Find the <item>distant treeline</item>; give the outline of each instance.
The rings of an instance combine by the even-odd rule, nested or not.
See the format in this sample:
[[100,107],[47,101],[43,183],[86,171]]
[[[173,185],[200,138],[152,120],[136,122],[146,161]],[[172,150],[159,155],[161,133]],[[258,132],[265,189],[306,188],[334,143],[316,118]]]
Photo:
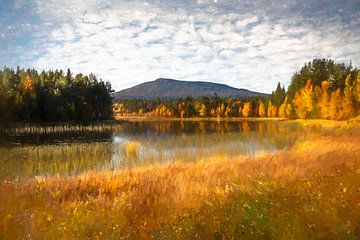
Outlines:
[[328,59],[316,59],[311,62],[307,63],[297,72],[293,76],[287,91],[278,84],[276,89],[269,98],[256,97],[246,98],[219,97],[215,94],[211,97],[190,98],[166,100],[156,99],[151,100],[133,99],[121,99],[116,101],[113,110],[116,115],[133,115],[163,117],[264,117],[300,118],[304,119],[313,118],[334,119],[338,120],[351,118],[358,115],[360,106],[360,71],[350,65],[340,64]]
[[45,121],[65,121],[88,122],[98,120],[103,120],[112,118],[112,101],[111,94],[112,90],[110,84],[97,79],[95,75],[91,74],[87,76],[80,74],[73,76],[70,70],[65,74],[60,70],[39,73],[33,69],[18,69],[14,70],[7,67],[0,71],[0,122],[24,121],[28,122]]

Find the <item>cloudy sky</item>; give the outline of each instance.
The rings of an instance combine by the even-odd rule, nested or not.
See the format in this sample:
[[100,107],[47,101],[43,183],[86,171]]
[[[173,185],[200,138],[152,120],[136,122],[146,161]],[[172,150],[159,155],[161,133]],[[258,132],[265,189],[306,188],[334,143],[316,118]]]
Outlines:
[[35,67],[37,69],[64,69],[71,68],[74,72],[95,73],[101,78],[112,83],[114,89],[119,90],[147,81],[162,77],[186,80],[197,80],[212,81],[263,92],[271,92],[278,81],[287,86],[292,74],[306,62],[316,58],[332,58],[336,61],[349,63],[350,59],[355,66],[360,66],[360,0],[281,0],[277,1],[267,0],[151,0],[147,1],[97,0],[0,0],[0,67],[7,66]]

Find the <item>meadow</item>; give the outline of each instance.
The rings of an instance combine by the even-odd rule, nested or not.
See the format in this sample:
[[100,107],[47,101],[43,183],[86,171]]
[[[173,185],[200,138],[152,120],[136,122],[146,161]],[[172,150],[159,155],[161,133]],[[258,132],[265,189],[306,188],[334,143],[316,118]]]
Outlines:
[[155,164],[111,171],[88,171],[76,176],[57,176],[32,178],[25,181],[9,180],[0,183],[0,239],[7,239],[358,239],[360,234],[360,129],[351,122],[331,122],[323,121],[311,123],[328,126],[325,130],[298,141],[289,148],[272,152],[265,152],[252,156],[230,156],[222,154],[209,156],[194,162],[178,162],[166,164]]

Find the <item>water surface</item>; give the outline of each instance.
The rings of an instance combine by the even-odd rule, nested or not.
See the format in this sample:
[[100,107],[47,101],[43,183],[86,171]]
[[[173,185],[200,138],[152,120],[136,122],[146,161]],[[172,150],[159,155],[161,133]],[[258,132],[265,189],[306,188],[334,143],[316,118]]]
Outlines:
[[306,138],[308,133],[297,125],[280,122],[234,121],[164,121],[128,122],[124,121],[114,125],[83,126],[70,128],[58,126],[18,129],[2,129],[0,133],[0,180],[22,180],[39,176],[44,177],[56,175],[73,176],[86,171],[101,171],[141,166],[155,164],[171,163],[179,161],[191,162],[215,156],[235,157],[240,155],[253,156],[262,152],[270,152],[289,148],[297,141]]

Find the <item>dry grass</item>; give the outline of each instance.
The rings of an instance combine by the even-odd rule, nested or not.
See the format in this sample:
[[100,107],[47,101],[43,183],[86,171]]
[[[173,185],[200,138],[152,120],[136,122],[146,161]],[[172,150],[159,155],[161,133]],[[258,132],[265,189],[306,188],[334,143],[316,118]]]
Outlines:
[[327,128],[331,129],[336,128],[347,129],[351,128],[358,127],[360,126],[360,117],[355,117],[357,118],[352,118],[348,120],[338,121],[334,120],[318,119],[309,119],[305,120],[303,119],[291,120],[287,120],[287,122],[293,122],[299,124],[303,126],[320,126],[323,128]]
[[326,135],[297,144],[288,151],[283,151],[272,154],[266,153],[253,158],[240,157],[233,159],[217,156],[194,163],[180,163],[139,168],[103,173],[91,172],[72,178],[62,178],[58,177],[31,180],[24,183],[12,182],[3,182],[0,186],[0,239],[19,239],[23,238],[40,239],[174,239],[357,239],[360,235],[360,147],[359,136],[347,132],[339,136]]

